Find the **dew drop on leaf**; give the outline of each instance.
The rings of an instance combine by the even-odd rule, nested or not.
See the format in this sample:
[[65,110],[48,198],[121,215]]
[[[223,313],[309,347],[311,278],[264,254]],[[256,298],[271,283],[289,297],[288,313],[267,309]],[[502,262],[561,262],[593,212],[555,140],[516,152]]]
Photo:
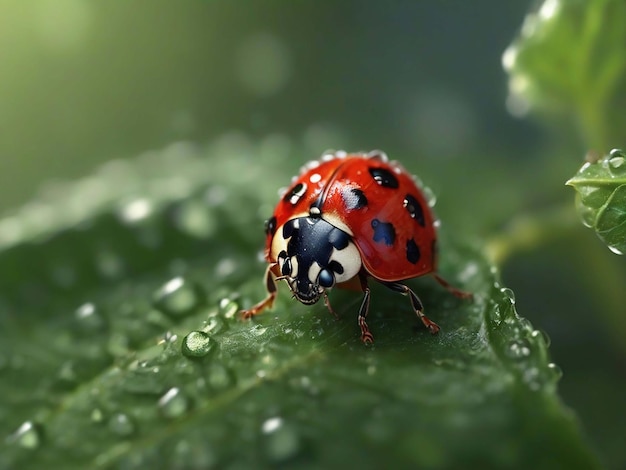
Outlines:
[[202,357],[207,355],[213,347],[214,342],[212,340],[209,334],[202,331],[193,331],[184,337],[182,344],[182,353],[188,357]]
[[238,303],[228,298],[222,298],[219,303],[219,310],[222,316],[226,318],[233,318],[239,309]]
[[175,277],[166,283],[154,293],[154,298],[156,307],[171,315],[176,316],[185,315],[189,313],[200,304],[200,295],[198,289],[194,285],[180,277]]
[[135,430],[135,426],[131,419],[124,413],[116,413],[109,419],[108,424],[109,429],[115,434],[121,437],[127,437],[133,434]]
[[531,336],[534,339],[540,339],[544,344],[546,348],[550,346],[551,342],[551,339],[547,332],[541,329],[536,329],[532,331]]
[[515,305],[515,301],[516,302],[514,293],[511,288],[504,287],[500,289],[501,293],[505,295],[506,299],[507,297],[511,304],[511,305]]
[[506,351],[508,356],[513,359],[518,360],[522,360],[530,356],[531,352],[528,342],[523,340],[513,340],[509,345]]
[[186,413],[189,407],[189,400],[181,391],[178,387],[172,387],[158,400],[158,405],[163,416],[170,418],[175,418],[181,416]]
[[626,174],[626,153],[619,149],[614,149],[609,153],[608,160],[608,166],[611,174],[616,175],[622,176]]
[[78,307],[75,312],[75,317],[78,321],[78,324],[81,329],[88,331],[101,331],[106,326],[106,322],[99,312],[94,304],[90,302],[87,302]]
[[301,447],[301,439],[293,426],[286,424],[281,417],[272,417],[263,422],[261,429],[263,433],[266,437],[265,448],[268,459],[273,462],[283,462],[297,455]]
[[555,382],[559,380],[563,376],[563,372],[561,368],[555,363],[549,363],[547,366],[548,370],[552,377],[552,378]]
[[150,200],[144,198],[140,198],[131,201],[122,206],[119,212],[120,219],[127,224],[135,224],[147,219],[153,212],[153,206]]
[[26,449],[35,449],[41,446],[43,438],[43,430],[40,425],[31,421],[26,421],[7,439],[9,443],[12,443]]
[[209,318],[206,322],[202,329],[204,331],[211,334],[217,334],[222,332],[228,329],[228,326],[223,318],[215,314]]
[[432,208],[436,205],[437,199],[437,198],[434,192],[428,187],[421,184],[420,185],[421,189],[424,196],[427,202],[428,206]]

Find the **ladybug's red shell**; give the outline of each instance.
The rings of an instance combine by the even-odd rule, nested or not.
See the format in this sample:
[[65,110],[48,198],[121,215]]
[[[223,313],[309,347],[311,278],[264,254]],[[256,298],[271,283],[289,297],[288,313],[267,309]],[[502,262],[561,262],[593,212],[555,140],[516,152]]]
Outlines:
[[350,235],[358,249],[364,267],[371,276],[383,281],[397,281],[411,278],[434,272],[436,268],[436,242],[435,221],[426,199],[412,177],[396,162],[388,162],[385,153],[375,151],[368,154],[346,154],[342,152],[326,155],[319,161],[307,165],[286,191],[277,205],[273,217],[267,222],[266,257],[271,264],[276,262],[271,252],[272,241],[275,230],[291,219],[308,215],[318,211],[323,219]]

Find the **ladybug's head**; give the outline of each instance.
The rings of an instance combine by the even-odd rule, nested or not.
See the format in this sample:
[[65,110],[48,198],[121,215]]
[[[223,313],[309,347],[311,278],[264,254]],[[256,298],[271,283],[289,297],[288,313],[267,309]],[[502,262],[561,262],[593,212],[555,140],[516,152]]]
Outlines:
[[350,236],[344,231],[336,227],[321,217],[305,216],[291,219],[276,231],[271,246],[271,257],[277,261],[281,277],[287,281],[292,292],[299,301],[305,304],[312,304],[317,302],[327,289],[332,288],[335,284],[347,281],[357,275],[361,268],[361,260],[360,255]]

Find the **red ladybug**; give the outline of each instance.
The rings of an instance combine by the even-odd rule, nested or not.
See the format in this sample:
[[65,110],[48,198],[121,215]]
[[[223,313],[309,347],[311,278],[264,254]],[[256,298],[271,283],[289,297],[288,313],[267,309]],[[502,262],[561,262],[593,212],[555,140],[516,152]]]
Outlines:
[[466,299],[472,295],[456,289],[436,274],[436,221],[423,194],[411,176],[396,162],[390,162],[383,151],[373,151],[367,154],[348,154],[342,151],[324,154],[320,161],[313,161],[306,165],[284,194],[275,209],[274,214],[266,223],[265,259],[269,264],[266,274],[267,297],[249,309],[241,312],[244,318],[249,318],[272,306],[277,292],[276,281],[285,280],[296,299],[305,304],[315,304],[322,296],[329,310],[334,313],[329,303],[327,291],[335,286],[362,290],[364,296],[358,315],[362,342],[373,343],[373,337],[366,323],[370,300],[369,276],[392,290],[409,296],[413,310],[433,335],[439,331],[439,326],[424,315],[422,303],[416,294],[401,281],[431,273],[438,282],[455,295]]

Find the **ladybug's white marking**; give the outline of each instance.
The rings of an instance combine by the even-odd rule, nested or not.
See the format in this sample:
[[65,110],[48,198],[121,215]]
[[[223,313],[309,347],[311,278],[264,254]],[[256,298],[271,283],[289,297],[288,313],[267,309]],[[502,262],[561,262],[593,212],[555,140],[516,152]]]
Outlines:
[[309,178],[311,183],[318,183],[322,178],[322,176],[318,173],[314,173]]
[[292,205],[295,205],[306,192],[307,189],[307,185],[303,183],[300,183],[293,188],[289,201]]
[[345,282],[356,276],[359,272],[362,266],[360,254],[354,243],[350,242],[347,247],[341,250],[333,250],[330,260],[335,261],[343,268],[343,273],[339,274],[335,274],[335,282],[338,283]]
[[322,268],[321,267],[318,262],[315,262],[311,264],[311,265],[308,272],[308,279],[309,279],[311,283],[316,284],[320,272]]

